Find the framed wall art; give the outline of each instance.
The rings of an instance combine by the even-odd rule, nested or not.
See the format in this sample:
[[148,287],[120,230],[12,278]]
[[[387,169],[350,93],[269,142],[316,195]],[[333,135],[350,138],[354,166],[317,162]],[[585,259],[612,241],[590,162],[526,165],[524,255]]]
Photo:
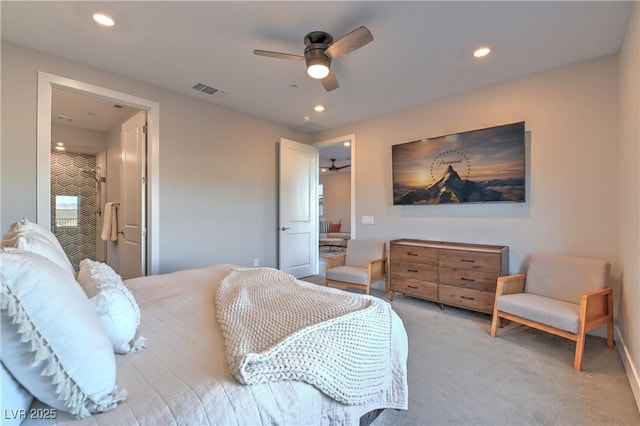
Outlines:
[[525,202],[525,121],[392,145],[393,187],[393,205],[426,205],[435,204],[497,202]]

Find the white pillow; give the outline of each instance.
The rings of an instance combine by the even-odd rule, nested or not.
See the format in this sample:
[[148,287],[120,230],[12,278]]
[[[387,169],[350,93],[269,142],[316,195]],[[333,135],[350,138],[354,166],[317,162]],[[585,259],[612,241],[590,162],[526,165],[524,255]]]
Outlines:
[[0,364],[0,414],[1,412],[0,423],[3,425],[18,425],[25,419],[32,401],[33,397],[27,390],[16,381],[6,369],[4,364]]
[[2,362],[15,379],[19,382],[37,399],[55,408],[76,415],[79,419],[89,416],[94,412],[107,411],[126,398],[126,391],[116,389],[116,363],[110,341],[91,304],[75,280],[62,268],[46,258],[33,252],[16,249],[1,249],[0,253],[1,309],[1,332]]
[[34,252],[44,256],[59,265],[66,270],[73,276],[75,276],[75,271],[65,252],[54,234],[49,229],[32,222],[25,218],[11,225],[7,233],[3,236],[2,247],[12,247]]
[[109,265],[84,258],[80,263],[80,268],[77,279],[91,302],[112,343],[113,349],[116,353],[127,354],[135,353],[145,346],[145,340],[142,336],[134,340],[140,321],[140,312],[139,307],[133,295],[123,282],[121,278]]

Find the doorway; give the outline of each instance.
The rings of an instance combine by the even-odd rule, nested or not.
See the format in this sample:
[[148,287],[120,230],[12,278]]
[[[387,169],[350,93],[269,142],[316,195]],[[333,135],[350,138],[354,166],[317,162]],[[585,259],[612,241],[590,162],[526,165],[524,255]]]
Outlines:
[[118,154],[121,149],[121,124],[140,110],[135,108],[114,103],[103,99],[58,88],[52,88],[51,153],[51,229],[61,244],[73,267],[78,271],[80,261],[86,258],[107,263],[122,275],[118,253],[119,245],[114,243],[111,234],[104,231],[107,201],[120,201],[120,171]]
[[324,274],[325,263],[323,257],[344,249],[347,239],[354,238],[356,233],[355,210],[355,135],[352,134],[318,142],[314,144],[319,150],[320,156],[319,181],[322,186],[322,209],[319,219],[323,219],[320,226],[325,225],[329,222],[340,224],[340,231],[335,235],[346,240],[337,243],[331,242],[319,248],[319,258],[320,272]]
[[[54,88],[107,101],[111,103],[145,111],[147,115],[147,140],[148,146],[146,154],[147,179],[146,177],[147,197],[143,207],[147,213],[146,247],[141,255],[145,260],[146,274],[155,274],[159,272],[159,249],[158,238],[159,224],[158,199],[159,189],[158,185],[159,179],[159,104],[155,102],[90,84],[42,72],[38,73],[37,154],[37,195],[36,218],[37,223],[53,230],[51,212],[55,200],[51,195],[52,109],[53,105],[52,101]],[[89,168],[86,173],[91,173]]]

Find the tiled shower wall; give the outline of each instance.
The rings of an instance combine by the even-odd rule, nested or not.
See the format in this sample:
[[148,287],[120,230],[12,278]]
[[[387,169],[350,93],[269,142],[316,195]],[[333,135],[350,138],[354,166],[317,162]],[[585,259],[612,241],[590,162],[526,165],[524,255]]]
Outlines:
[[[51,217],[52,229],[70,260],[74,268],[78,270],[80,261],[86,258],[96,259],[96,182],[90,174],[82,172],[80,169],[85,167],[91,169],[96,168],[96,157],[92,155],[67,152],[51,151]],[[56,217],[56,195],[63,195],[78,196],[78,220],[76,226],[57,226]]]

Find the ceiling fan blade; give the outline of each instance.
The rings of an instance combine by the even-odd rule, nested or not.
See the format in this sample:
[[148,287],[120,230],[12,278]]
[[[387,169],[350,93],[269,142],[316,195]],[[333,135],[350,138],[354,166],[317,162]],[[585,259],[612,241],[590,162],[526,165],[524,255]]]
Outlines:
[[257,50],[257,49],[253,51],[254,55],[269,57],[284,59],[295,60],[305,60],[304,56],[292,54],[276,52],[261,50]]
[[337,170],[345,168],[350,167],[350,164],[343,166],[338,166],[334,168],[337,169],[339,169]]
[[325,53],[330,57],[334,59],[347,54],[362,47],[373,40],[373,36],[367,28],[363,26],[359,27],[337,40],[327,48]]
[[326,91],[331,91],[337,89],[339,86],[339,84],[336,77],[334,72],[330,69],[328,76],[321,80],[321,82]]

